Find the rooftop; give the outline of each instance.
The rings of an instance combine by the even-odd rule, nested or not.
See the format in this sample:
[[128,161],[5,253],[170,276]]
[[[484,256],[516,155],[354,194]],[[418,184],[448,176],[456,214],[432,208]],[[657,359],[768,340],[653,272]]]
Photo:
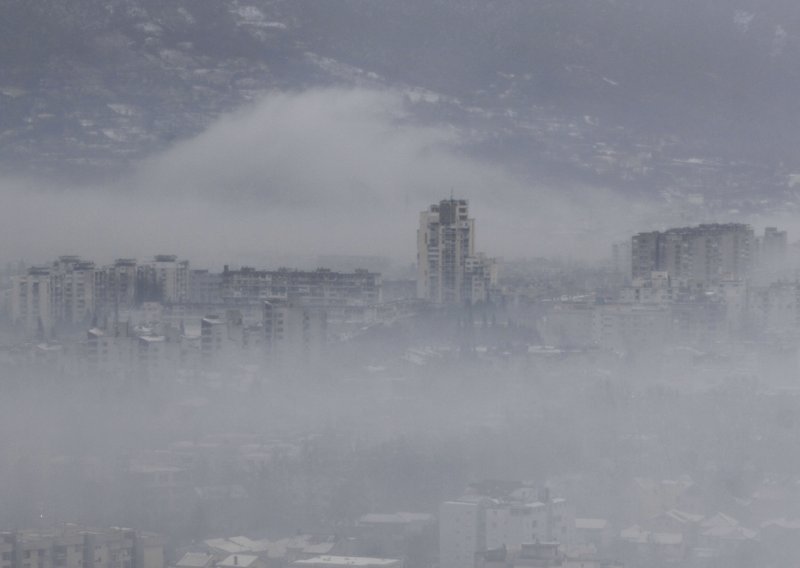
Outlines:
[[238,554],[232,554],[222,561],[217,563],[217,566],[222,566],[229,567],[240,566],[245,568],[250,566],[258,560],[258,557],[254,555]]
[[188,552],[174,565],[179,568],[202,568],[210,564],[214,560],[212,555],[204,553],[200,553]]
[[299,566],[313,565],[346,566],[393,566],[400,561],[396,559],[364,557],[335,556],[319,556],[308,559],[295,561],[292,565]]
[[575,518],[575,529],[592,530],[600,530],[604,529],[608,527],[608,522],[606,519],[594,518]]

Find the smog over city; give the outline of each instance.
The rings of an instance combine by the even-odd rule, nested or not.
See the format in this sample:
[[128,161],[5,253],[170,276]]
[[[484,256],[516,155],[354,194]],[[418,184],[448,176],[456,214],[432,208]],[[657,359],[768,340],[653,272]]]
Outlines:
[[392,0],[0,0],[0,568],[651,568],[784,567],[800,563],[800,6],[787,0]]

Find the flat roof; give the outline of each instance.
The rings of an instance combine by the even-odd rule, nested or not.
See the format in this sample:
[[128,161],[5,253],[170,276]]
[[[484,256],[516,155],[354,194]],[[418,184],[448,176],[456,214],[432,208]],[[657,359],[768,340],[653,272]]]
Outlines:
[[254,555],[240,554],[232,554],[226,558],[222,561],[217,564],[217,566],[224,566],[228,567],[241,566],[246,568],[258,560],[258,557]]
[[181,568],[202,568],[209,564],[213,559],[212,555],[204,553],[188,552],[177,562],[175,566]]
[[575,518],[575,527],[578,529],[594,529],[599,530],[604,529],[608,526],[608,522],[606,519],[596,518]]
[[308,559],[298,560],[291,564],[298,566],[317,565],[342,566],[392,566],[400,561],[396,559],[379,558],[365,557],[340,556],[319,556]]

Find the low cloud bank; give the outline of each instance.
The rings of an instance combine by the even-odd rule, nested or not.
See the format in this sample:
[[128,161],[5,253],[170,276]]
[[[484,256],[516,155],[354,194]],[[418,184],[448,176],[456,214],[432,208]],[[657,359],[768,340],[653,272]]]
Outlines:
[[478,248],[492,255],[509,257],[555,255],[589,258],[607,254],[609,243],[634,230],[645,213],[608,189],[593,187],[548,188],[511,176],[499,166],[464,156],[458,131],[443,125],[424,126],[411,119],[403,96],[395,92],[358,89],[315,89],[298,93],[272,93],[254,105],[222,117],[202,133],[142,162],[133,176],[110,187],[52,187],[31,179],[0,178],[0,260],[46,260],[58,254],[79,253],[105,261],[116,256],[145,256],[161,251],[174,253],[214,267],[223,262],[264,262],[276,256],[330,254],[372,254],[389,256],[401,263],[413,262],[418,211],[451,193],[469,198],[477,224]]

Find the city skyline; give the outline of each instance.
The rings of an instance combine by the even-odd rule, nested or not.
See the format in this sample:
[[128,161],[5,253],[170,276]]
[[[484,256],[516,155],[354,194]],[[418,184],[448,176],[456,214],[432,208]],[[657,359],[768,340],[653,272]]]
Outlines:
[[800,560],[800,142],[800,5],[791,0],[635,0],[474,2],[459,0],[0,0],[0,568],[786,568]]

